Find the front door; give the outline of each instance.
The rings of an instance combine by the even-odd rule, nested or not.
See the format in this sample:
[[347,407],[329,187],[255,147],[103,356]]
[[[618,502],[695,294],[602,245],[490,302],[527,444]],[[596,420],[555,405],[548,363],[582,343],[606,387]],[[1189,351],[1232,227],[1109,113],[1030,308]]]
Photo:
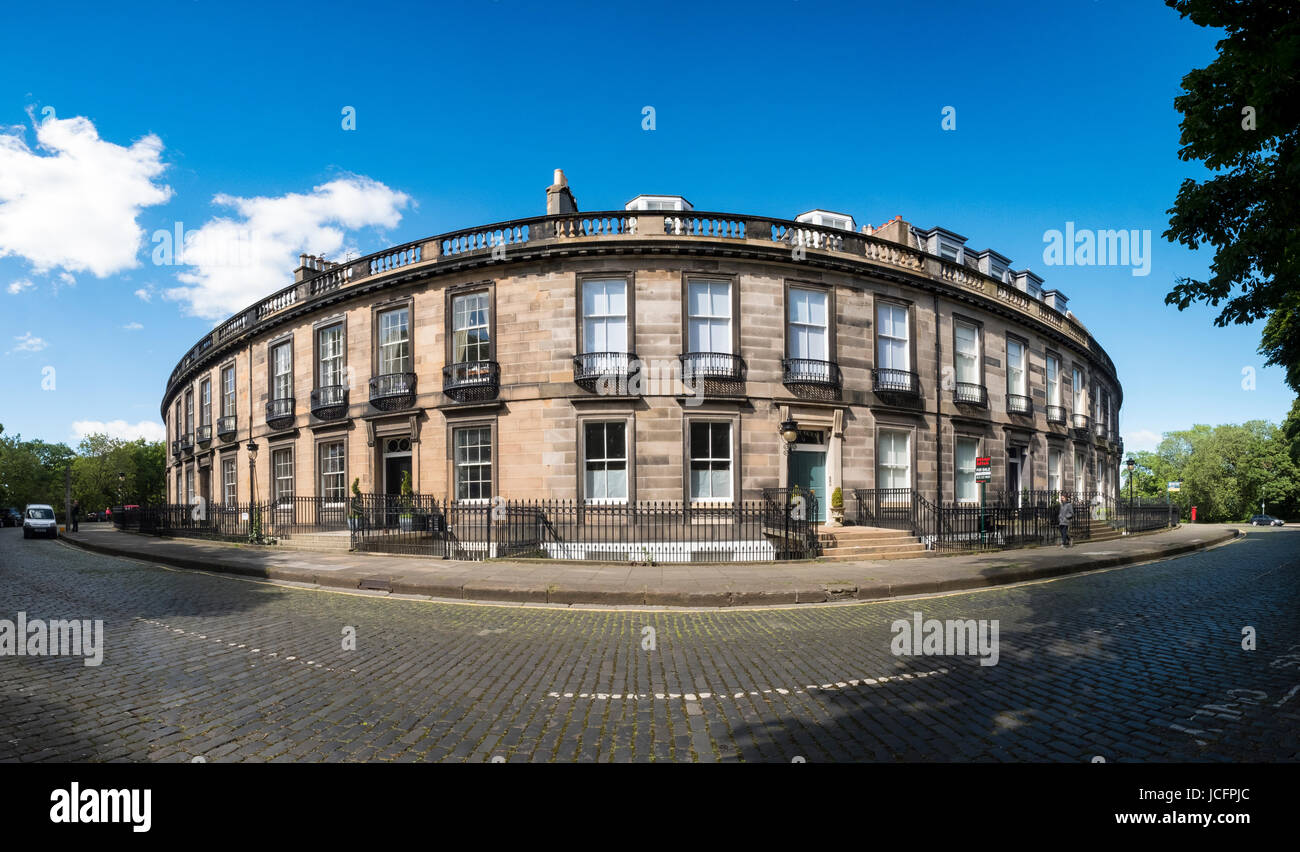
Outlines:
[[211,494],[211,468],[201,468],[199,474],[199,493],[203,499],[203,504],[205,509],[212,505]]
[[386,456],[385,461],[385,493],[389,495],[399,495],[404,474],[409,475],[412,469],[411,456],[408,454],[399,456]]
[[789,484],[791,488],[797,486],[803,494],[814,493],[816,500],[816,512],[813,520],[824,523],[830,496],[826,487],[826,452],[822,450],[804,450],[796,446],[789,456]]
[[1020,507],[1021,502],[1021,492],[1022,456],[1023,450],[1017,447],[1007,448],[1007,485],[1008,497],[1012,506]]

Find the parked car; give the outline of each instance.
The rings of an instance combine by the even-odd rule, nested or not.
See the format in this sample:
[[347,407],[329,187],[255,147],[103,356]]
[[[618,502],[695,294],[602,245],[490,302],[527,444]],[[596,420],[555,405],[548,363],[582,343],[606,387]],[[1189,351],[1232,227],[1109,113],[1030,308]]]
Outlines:
[[24,512],[23,523],[24,538],[30,538],[34,536],[46,536],[52,538],[58,538],[58,524],[54,510],[49,504],[28,504]]
[[1284,526],[1284,522],[1274,517],[1266,515],[1255,515],[1250,520],[1250,525],[1263,526]]
[[21,511],[15,507],[11,507],[6,509],[0,510],[0,526],[9,527],[18,527],[22,526],[22,520],[23,516]]

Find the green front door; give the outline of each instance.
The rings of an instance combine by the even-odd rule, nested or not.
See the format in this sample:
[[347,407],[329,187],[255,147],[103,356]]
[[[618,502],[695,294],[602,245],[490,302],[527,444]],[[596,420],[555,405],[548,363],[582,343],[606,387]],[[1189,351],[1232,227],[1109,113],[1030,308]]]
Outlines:
[[802,451],[796,450],[790,453],[789,476],[790,487],[797,486],[805,496],[811,491],[816,495],[816,513],[814,521],[825,522],[829,495],[826,489],[826,453],[822,451]]

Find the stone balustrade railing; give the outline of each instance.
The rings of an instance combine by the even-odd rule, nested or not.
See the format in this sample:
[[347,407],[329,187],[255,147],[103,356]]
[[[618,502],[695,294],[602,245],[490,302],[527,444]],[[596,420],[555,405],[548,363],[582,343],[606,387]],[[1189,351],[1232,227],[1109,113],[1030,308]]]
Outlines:
[[796,257],[802,252],[822,252],[832,257],[845,256],[931,278],[973,292],[1060,331],[1094,356],[1116,379],[1113,361],[1078,322],[1014,287],[973,269],[892,241],[861,233],[775,218],[694,211],[612,211],[541,216],[460,230],[390,248],[341,264],[309,258],[304,279],[269,296],[218,326],[183,357],[170,375],[164,406],[176,384],[208,349],[253,332],[282,313],[337,290],[380,276],[414,267],[456,261],[485,255],[494,260],[504,260],[523,247],[548,247],[573,241],[609,240],[703,239],[781,248]]

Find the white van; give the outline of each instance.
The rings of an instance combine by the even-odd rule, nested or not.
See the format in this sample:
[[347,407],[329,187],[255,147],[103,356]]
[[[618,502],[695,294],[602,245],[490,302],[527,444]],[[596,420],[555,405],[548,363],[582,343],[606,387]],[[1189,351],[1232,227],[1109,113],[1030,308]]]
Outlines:
[[28,504],[23,514],[23,534],[25,539],[40,535],[57,539],[58,533],[58,525],[54,510],[49,504]]

